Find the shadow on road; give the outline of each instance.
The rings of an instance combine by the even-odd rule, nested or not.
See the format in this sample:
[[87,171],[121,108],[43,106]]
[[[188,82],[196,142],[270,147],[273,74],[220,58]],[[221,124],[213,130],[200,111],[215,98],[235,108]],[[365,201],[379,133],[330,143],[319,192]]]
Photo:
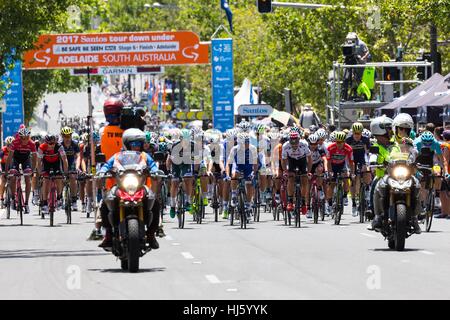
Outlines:
[[[368,249],[368,250],[378,252],[394,252],[398,253],[399,251],[394,250],[396,249],[382,248],[376,248],[372,249]],[[402,251],[405,252],[412,252],[424,250],[425,249],[410,248],[406,248]]]
[[54,257],[64,257],[85,256],[95,256],[108,255],[108,253],[95,250],[86,250],[64,251],[55,251],[39,249],[29,249],[27,250],[0,250],[0,259],[28,258],[29,259],[37,258]]
[[[128,273],[128,271],[117,268],[119,269],[88,269],[88,271],[100,272],[103,273]],[[138,273],[145,273],[158,272],[162,272],[166,270],[166,267],[156,267],[154,268],[147,268],[139,269]]]

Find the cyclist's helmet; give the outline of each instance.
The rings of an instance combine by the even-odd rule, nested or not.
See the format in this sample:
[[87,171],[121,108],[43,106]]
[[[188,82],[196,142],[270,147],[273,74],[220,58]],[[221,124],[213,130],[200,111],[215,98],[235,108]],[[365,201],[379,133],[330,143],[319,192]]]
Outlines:
[[225,135],[226,138],[229,139],[233,139],[235,138],[237,134],[236,129],[232,128],[234,129],[230,129],[226,130]]
[[121,111],[124,106],[123,102],[119,99],[115,97],[110,97],[104,102],[103,109],[105,116],[112,115],[120,115]]
[[364,129],[362,132],[362,136],[370,139],[372,135],[370,131],[368,129]]
[[265,133],[266,130],[266,126],[263,124],[257,124],[255,127],[255,132],[261,135]]
[[191,138],[191,131],[187,129],[182,129],[181,132],[181,137],[179,137],[183,140],[188,140],[188,142]]
[[295,126],[291,128],[290,131],[291,132],[296,132],[300,134],[301,133],[301,129],[298,127]]
[[345,141],[345,140],[347,136],[347,134],[345,132],[341,131],[337,132],[336,131],[335,138],[336,142],[341,142]]
[[310,127],[309,125],[309,130],[311,134],[314,134],[318,129],[319,128],[315,125],[311,125]]
[[82,141],[85,143],[87,143],[89,140],[89,134],[86,132],[82,134],[81,137]]
[[237,126],[242,132],[249,132],[251,128],[251,124],[248,122],[244,120],[240,122]]
[[352,126],[351,129],[353,133],[362,133],[364,129],[363,124],[359,122],[355,122]]
[[273,132],[269,132],[268,135],[268,136],[271,140],[275,140],[280,139],[280,134],[277,132],[271,131]]
[[420,137],[422,142],[427,145],[431,145],[434,141],[435,139],[433,134],[429,131],[425,131]]
[[66,126],[62,128],[61,131],[61,135],[72,135],[73,133],[73,129],[67,126]]
[[136,145],[140,145],[141,149],[143,148],[143,145],[145,141],[145,133],[139,129],[133,128],[124,131],[122,136],[122,140],[123,144],[127,150],[130,150],[132,146]]
[[298,141],[300,137],[299,133],[296,131],[291,131],[289,135],[289,138],[290,142]]
[[166,152],[168,149],[167,143],[165,142],[160,142],[158,146],[158,151],[162,152]]
[[336,133],[338,132],[334,131],[330,134],[329,138],[330,142],[335,142],[336,140]]
[[310,135],[308,139],[311,144],[316,144],[318,142],[319,138],[317,134],[314,134]]
[[19,129],[18,133],[20,137],[29,136],[30,136],[31,133],[32,132],[25,127],[23,127]]
[[47,134],[45,137],[45,142],[47,142],[47,143],[56,141],[56,136],[52,134]]
[[5,140],[5,144],[8,145],[12,144],[14,140],[14,137],[12,136],[8,136]]
[[388,135],[390,130],[391,130],[393,124],[393,120],[387,116],[383,115],[372,120],[370,124],[370,130],[372,134],[376,136],[379,135],[383,136],[384,135]]
[[94,131],[93,135],[93,139],[95,143],[98,143],[100,140],[100,136],[98,132],[96,131]]
[[326,139],[327,135],[326,131],[325,130],[321,128],[322,129],[317,130],[317,132],[316,133],[319,139]]
[[152,136],[150,131],[146,131],[145,134],[145,141],[147,144],[150,143]]
[[191,130],[192,138],[198,140],[196,139],[200,139],[204,137],[204,133],[202,129],[198,127],[193,127]]

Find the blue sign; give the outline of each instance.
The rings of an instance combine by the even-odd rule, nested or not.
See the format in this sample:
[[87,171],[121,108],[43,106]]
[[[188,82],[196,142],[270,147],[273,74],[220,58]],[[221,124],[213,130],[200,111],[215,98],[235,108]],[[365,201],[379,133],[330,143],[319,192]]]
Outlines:
[[8,71],[2,78],[2,80],[7,82],[11,81],[7,91],[3,98],[6,103],[6,110],[3,114],[2,119],[3,137],[12,136],[18,131],[19,127],[24,121],[23,98],[22,69],[22,65],[21,61],[17,61],[14,66],[14,68]]
[[234,84],[233,61],[233,46],[232,39],[212,39],[211,43],[212,49],[212,96],[213,118],[213,127],[223,132],[226,130],[234,127]]

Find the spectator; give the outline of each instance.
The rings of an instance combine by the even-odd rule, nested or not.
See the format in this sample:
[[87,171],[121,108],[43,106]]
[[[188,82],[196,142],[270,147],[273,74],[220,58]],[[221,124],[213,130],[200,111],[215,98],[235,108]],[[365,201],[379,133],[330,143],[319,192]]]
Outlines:
[[58,120],[59,121],[61,117],[62,116],[66,117],[67,116],[63,113],[63,109],[62,102],[60,99],[59,103],[59,107]]
[[307,103],[304,107],[301,114],[299,119],[301,127],[304,128],[308,128],[313,125],[319,126],[321,122],[319,118],[316,113],[312,110],[311,104]]
[[48,113],[48,107],[49,107],[46,101],[44,99],[44,108],[42,117],[44,120],[44,116],[46,115],[50,118],[48,119],[51,119],[50,115]]
[[425,129],[425,130],[429,131],[433,133],[435,129],[435,125],[432,123],[427,123]]
[[434,135],[436,139],[440,142],[443,142],[443,137],[442,135],[444,131],[444,128],[441,126],[437,127],[436,127],[434,131]]

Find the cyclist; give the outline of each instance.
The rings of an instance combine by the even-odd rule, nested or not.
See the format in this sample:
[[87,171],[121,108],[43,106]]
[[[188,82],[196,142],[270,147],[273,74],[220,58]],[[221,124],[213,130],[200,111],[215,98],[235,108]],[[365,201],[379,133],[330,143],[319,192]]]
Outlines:
[[[214,134],[209,138],[210,143],[208,147],[209,147],[211,154],[211,160],[208,165],[208,172],[211,172],[210,182],[208,185],[208,194],[212,196],[214,184],[218,184],[218,202],[222,201],[223,187],[224,183],[222,179],[225,171],[224,158],[224,147],[221,143],[219,135]],[[228,212],[223,211],[223,218],[226,219],[228,218]]]
[[191,132],[187,129],[181,129],[181,139],[173,144],[172,149],[168,158],[166,166],[172,173],[170,192],[170,217],[175,218],[176,210],[175,212],[176,200],[176,196],[178,192],[179,180],[183,178],[184,191],[186,195],[186,211],[191,212],[191,202],[193,194],[193,166],[192,155],[195,148],[195,145],[191,138]]
[[[62,162],[64,175],[67,175],[68,169],[68,161],[63,146],[57,142],[56,136],[50,134],[45,137],[45,143],[41,144],[38,150],[38,157],[40,161],[38,161],[38,175],[48,176],[52,170],[56,175],[61,173],[61,164]],[[48,206],[47,202],[50,182],[48,179],[44,179],[43,184],[41,198],[41,206],[44,214],[48,213]],[[57,207],[59,210],[62,206],[62,197],[63,181],[59,178],[56,182],[57,188]]]
[[193,170],[194,174],[200,176],[201,190],[203,197],[203,205],[206,206],[208,205],[208,184],[210,172],[208,170],[208,165],[211,160],[211,153],[209,148],[206,144],[207,140],[205,139],[203,129],[194,126],[191,130],[192,138],[194,142],[193,157],[194,162],[193,165]]
[[266,126],[262,124],[258,124],[255,128],[255,136],[250,137],[254,138],[252,144],[257,147],[258,153],[259,154],[263,153],[264,155],[265,163],[260,164],[258,172],[259,172],[260,195],[261,205],[266,205],[266,200],[269,196],[267,190],[269,186],[269,178],[271,175],[271,168],[270,157],[272,145],[270,140],[265,134]]
[[[363,179],[366,186],[369,186],[371,182],[371,174],[367,167],[367,157],[370,146],[370,140],[362,135],[364,129],[363,125],[359,122],[355,122],[352,126],[352,135],[346,138],[346,143],[352,147],[353,153],[353,157],[356,170],[360,170],[363,174]],[[357,216],[357,212],[356,195],[359,194],[359,189],[361,185],[360,176],[361,175],[357,175],[351,184],[352,204],[352,214],[355,218]],[[359,199],[359,201],[365,201],[365,199]]]
[[[349,177],[348,173],[349,169],[353,178],[355,171],[353,159],[353,152],[352,147],[345,143],[346,133],[342,131],[334,133],[336,142],[330,144],[327,149],[327,164],[328,166],[327,171],[331,173],[333,176],[337,176],[340,172],[344,178]],[[329,184],[328,192],[327,196],[328,202],[327,210],[330,214],[332,206],[332,196],[335,185],[335,183],[332,179]],[[348,205],[348,199],[347,197],[349,189],[349,183],[348,179],[344,179],[344,201],[343,205],[346,206]]]
[[[74,172],[80,170],[80,149],[77,142],[72,139],[73,132],[72,128],[66,126],[61,129],[61,133],[62,141],[60,141],[64,149],[67,158],[68,164],[68,170]],[[77,203],[77,176],[73,173],[69,175],[70,182],[71,198],[71,204],[73,212],[78,210]],[[68,201],[68,199],[65,200]]]
[[311,152],[307,143],[305,140],[300,140],[300,134],[295,130],[291,130],[289,137],[289,141],[285,142],[282,147],[282,164],[283,170],[288,172],[288,185],[287,189],[288,197],[287,211],[294,211],[293,199],[295,176],[296,170],[297,168],[299,174],[303,175],[301,178],[301,201],[302,205],[301,210],[302,214],[307,214],[307,203],[309,203],[308,184],[307,172],[311,172],[312,166],[312,161]]
[[[422,165],[429,166],[432,170],[431,174],[435,176],[440,176],[442,167],[445,179],[449,177],[448,170],[447,166],[445,164],[442,152],[441,145],[435,138],[433,134],[429,131],[425,131],[424,133],[414,140],[414,146],[418,153],[417,157],[416,162]],[[421,181],[420,199],[423,207],[424,206],[423,202],[425,201],[427,188],[425,181]],[[434,184],[434,189],[438,192],[441,188],[441,179],[435,179]],[[424,175],[429,174],[422,169],[417,170]]]
[[[5,146],[2,147],[0,152],[1,164],[1,171],[6,174],[6,164],[8,156],[11,150],[11,146],[14,140],[14,136],[8,136],[5,140]],[[2,175],[0,181],[0,206],[3,210],[4,206],[5,208],[4,195],[6,184],[6,179],[5,175]]]
[[[225,138],[223,142],[223,159],[225,171],[228,166],[229,172],[231,172],[231,166],[228,162],[228,158],[230,153],[232,149],[237,143],[237,129],[228,129],[225,133]],[[223,191],[222,195],[223,203],[222,201],[223,207],[223,214],[222,219],[228,219],[228,204],[230,200],[231,189],[231,185],[229,179],[224,179],[223,184]]]
[[[144,152],[143,146],[145,141],[145,133],[138,129],[132,128],[124,131],[122,137],[124,149],[130,151],[135,151],[138,155],[140,153],[139,162],[152,173],[158,172],[158,168],[151,156]],[[158,188],[158,182],[156,179],[152,179],[152,184],[151,189],[146,188],[146,194],[144,204],[144,210],[148,211],[152,211],[152,220],[148,222],[146,233],[146,240],[152,249],[158,249],[159,245],[156,239],[155,234],[158,228],[159,222],[159,201],[156,200],[155,193]],[[107,211],[117,218],[118,213],[117,202],[117,186],[115,184],[109,192],[104,202],[107,206]],[[107,248],[112,247],[112,227],[108,215],[101,214],[102,224],[104,227],[106,232],[103,241],[98,247]],[[122,151],[119,151],[110,158],[102,167],[99,172],[100,176],[113,168],[120,166],[120,162]]]
[[[12,174],[18,173],[20,166],[22,169],[24,174],[31,174],[36,165],[37,160],[36,153],[36,145],[30,138],[31,132],[26,127],[22,127],[18,132],[16,137],[11,145],[6,164],[6,169],[11,169],[8,171]],[[29,211],[28,201],[31,190],[31,179],[30,175],[25,175],[25,181],[26,189],[25,187],[24,213],[28,215]],[[15,211],[15,199],[16,177],[12,176],[10,180],[11,202],[12,200],[13,208]]]
[[282,157],[282,148],[283,144],[289,140],[289,135],[284,133],[280,134],[273,132],[269,134],[270,137],[276,144],[271,155],[271,167],[273,175],[275,192],[275,201],[277,205],[280,203],[280,195],[281,181],[280,181],[283,176]]
[[[317,133],[309,136],[309,147],[311,151],[312,166],[310,173],[313,175],[322,175],[327,167],[327,163],[326,152],[323,146],[319,146],[319,137]],[[320,200],[326,199],[325,198],[323,183],[323,178],[318,176],[317,180],[317,184],[319,192],[319,196]],[[312,218],[312,210],[308,210],[307,218]]]
[[[237,139],[238,144],[232,148],[228,159],[226,168],[227,176],[232,178],[231,183],[232,196],[231,203],[233,207],[237,207],[237,191],[238,181],[236,180],[242,178],[246,180],[246,198],[245,207],[247,214],[247,218],[249,219],[250,204],[253,198],[254,192],[254,187],[251,181],[258,169],[258,155],[256,147],[252,146],[250,143],[250,135],[246,132],[242,132],[238,134]],[[244,176],[240,176],[242,172]]]

